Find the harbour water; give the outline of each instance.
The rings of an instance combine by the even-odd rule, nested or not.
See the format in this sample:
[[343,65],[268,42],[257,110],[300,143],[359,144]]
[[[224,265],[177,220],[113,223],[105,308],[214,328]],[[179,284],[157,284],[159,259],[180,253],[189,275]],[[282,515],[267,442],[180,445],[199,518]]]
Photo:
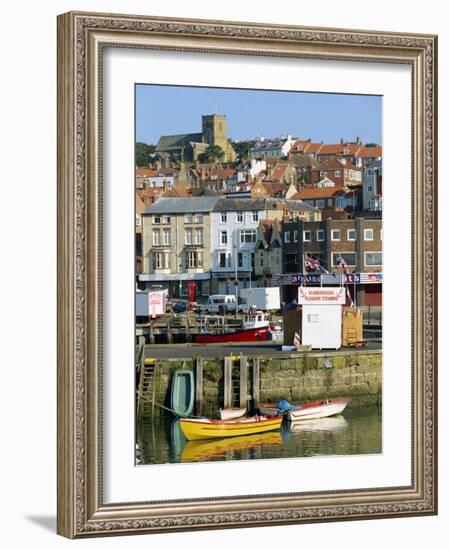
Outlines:
[[329,455],[353,455],[382,453],[382,421],[381,408],[372,406],[368,407],[358,407],[350,406],[340,415],[332,417],[295,423],[284,422],[281,430],[260,434],[230,438],[195,441],[187,441],[184,436],[177,421],[169,416],[159,416],[139,422],[137,426],[136,459],[137,464],[154,464],[235,460],[307,457]]

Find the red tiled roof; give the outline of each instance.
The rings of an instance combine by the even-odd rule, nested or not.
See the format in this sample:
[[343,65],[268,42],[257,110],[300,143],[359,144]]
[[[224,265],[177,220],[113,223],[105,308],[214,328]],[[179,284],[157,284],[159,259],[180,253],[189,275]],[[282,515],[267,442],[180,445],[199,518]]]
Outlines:
[[345,194],[346,192],[344,186],[336,186],[334,187],[310,188],[302,190],[291,197],[291,200],[307,200],[331,198],[337,195]]
[[339,170],[348,169],[361,171],[362,170],[351,163],[347,162],[341,162],[340,160],[336,159],[329,159],[329,160],[322,162],[319,169],[322,170],[326,169],[329,170]]
[[268,194],[273,197],[278,196],[281,194],[285,195],[285,194],[288,190],[290,186],[289,184],[283,183],[265,182],[264,180],[263,185]]
[[[319,152],[320,155],[341,155],[348,154],[355,155],[363,147],[357,143],[339,143],[337,144],[323,144]],[[344,152],[347,151],[347,153]]]
[[157,172],[153,169],[148,167],[137,167],[136,170],[136,177],[151,177],[155,176]]
[[376,146],[374,147],[362,147],[359,152],[358,150],[357,156],[360,157],[364,158],[377,157],[381,157],[382,155],[382,147],[380,146]]

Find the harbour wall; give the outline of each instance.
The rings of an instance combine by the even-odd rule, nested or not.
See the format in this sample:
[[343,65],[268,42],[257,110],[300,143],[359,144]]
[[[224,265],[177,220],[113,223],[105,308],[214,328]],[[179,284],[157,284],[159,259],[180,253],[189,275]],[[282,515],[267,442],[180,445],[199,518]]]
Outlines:
[[[282,357],[270,357],[264,356],[258,358],[258,375],[255,381],[252,375],[252,357],[248,355],[248,377],[249,375],[247,402],[250,408],[254,405],[254,395],[257,402],[276,402],[282,398],[295,403],[335,397],[350,397],[353,405],[380,405],[382,397],[382,352],[378,350],[354,350],[334,352],[313,352],[293,354]],[[195,370],[197,359],[188,358],[184,360],[174,359],[158,359],[155,363],[154,385],[151,389],[151,395],[146,395],[144,399],[153,401],[159,404],[151,408],[151,414],[164,414],[165,410],[158,405],[170,408],[170,390],[174,371],[180,369]],[[223,406],[223,398],[225,390],[224,358],[203,358],[202,414],[211,415]],[[239,406],[239,358],[235,358],[231,383],[236,405]],[[258,388],[253,388],[256,383]]]

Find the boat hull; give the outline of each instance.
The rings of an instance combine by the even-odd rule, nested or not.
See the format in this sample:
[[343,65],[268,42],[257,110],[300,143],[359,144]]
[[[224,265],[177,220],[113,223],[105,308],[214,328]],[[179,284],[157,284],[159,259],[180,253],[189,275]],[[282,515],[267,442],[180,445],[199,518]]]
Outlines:
[[350,400],[344,399],[340,399],[338,400],[329,400],[324,402],[320,402],[312,404],[307,404],[302,406],[298,409],[289,410],[287,413],[287,418],[292,422],[296,422],[333,416],[342,413]]
[[200,344],[221,343],[244,342],[254,342],[267,341],[270,335],[270,331],[269,327],[263,327],[261,328],[251,329],[220,334],[199,334],[194,337],[194,342]]
[[175,371],[172,382],[171,401],[171,408],[177,416],[181,417],[190,415],[193,411],[195,390],[194,375],[193,371],[183,370]]
[[256,434],[279,429],[282,422],[282,416],[274,417],[255,417],[226,421],[202,419],[181,419],[180,424],[184,434],[189,441],[196,440],[242,436]]
[[221,420],[229,420],[233,419],[240,418],[246,413],[246,409],[244,408],[227,408],[225,409],[220,409],[219,411],[219,415]]
[[[328,417],[342,413],[351,399],[341,398],[325,400],[298,405],[293,409],[285,411],[285,414],[290,421],[294,422],[304,420],[309,420]],[[276,404],[272,403],[266,403],[264,404],[259,404],[258,408],[261,414],[280,414]]]

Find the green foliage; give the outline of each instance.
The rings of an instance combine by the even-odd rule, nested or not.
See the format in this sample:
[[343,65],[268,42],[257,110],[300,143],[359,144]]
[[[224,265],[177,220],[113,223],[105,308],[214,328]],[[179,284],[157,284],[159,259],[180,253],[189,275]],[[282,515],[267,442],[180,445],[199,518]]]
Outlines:
[[209,145],[204,153],[200,154],[198,158],[201,163],[214,163],[220,160],[224,157],[225,153],[221,147],[217,145]]
[[156,148],[155,145],[151,145],[141,142],[137,142],[135,148],[135,162],[137,167],[142,167],[148,165],[151,159],[151,154],[154,153]]
[[241,159],[249,156],[249,153],[252,146],[252,143],[248,141],[241,141],[237,142],[231,142],[232,145],[236,153],[237,157],[237,158]]
[[368,143],[364,145],[366,146],[365,147],[371,148],[372,147],[376,147],[379,145],[375,143]]

